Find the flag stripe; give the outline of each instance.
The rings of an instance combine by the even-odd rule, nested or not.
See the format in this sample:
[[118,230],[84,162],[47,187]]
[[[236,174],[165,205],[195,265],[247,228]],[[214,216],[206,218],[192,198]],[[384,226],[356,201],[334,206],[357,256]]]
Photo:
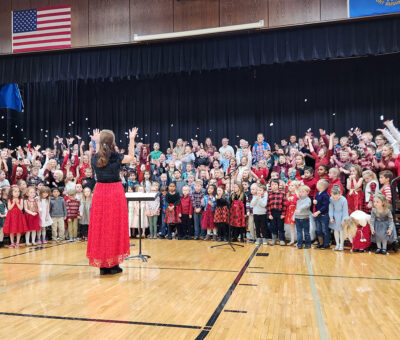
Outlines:
[[42,12],[38,13],[37,15],[38,19],[41,18],[45,18],[51,16],[56,16],[71,15],[71,11],[64,11],[62,12],[54,12],[42,14]]
[[63,23],[66,22],[70,22],[70,17],[68,18],[62,18],[58,19],[46,20],[41,21],[39,20],[37,21],[38,25],[38,26],[42,26],[46,24],[61,23],[59,22]]
[[16,46],[20,46],[37,45],[38,43],[39,42],[45,43],[62,42],[68,42],[70,41],[70,37],[66,37],[68,38],[50,39],[48,39],[44,41],[39,41],[38,40],[22,42],[15,43],[12,45]]
[[52,16],[45,17],[39,18],[38,16],[37,22],[40,23],[38,22],[42,23],[49,20],[53,20],[62,19],[67,20],[69,21],[71,17],[70,13],[69,15]]
[[30,45],[30,47],[18,47],[14,48],[14,51],[19,51],[17,52],[24,51],[32,51],[40,49],[49,49],[49,47],[54,48],[61,48],[67,48],[72,46],[69,44],[64,44],[56,42],[53,43],[43,44]]
[[19,33],[15,33],[13,39],[18,39],[26,37],[41,36],[48,35],[61,34],[66,33],[64,34],[70,33],[70,29],[66,28],[58,28],[60,29],[45,30],[41,30],[40,33],[30,32]]
[[62,48],[71,48],[71,6],[55,6],[50,7],[13,12],[13,25],[12,42],[13,52],[26,52],[49,49]]
[[44,27],[39,27],[38,26],[37,31],[44,30],[56,29],[63,28],[69,28],[71,27],[70,23],[69,25],[64,25],[52,26],[48,26],[44,25]]
[[27,41],[31,41],[35,39],[38,40],[44,40],[50,37],[53,39],[60,37],[60,38],[65,37],[71,37],[71,32],[59,33],[55,32],[57,33],[38,34],[27,35],[19,37],[14,37],[14,41],[17,42]]

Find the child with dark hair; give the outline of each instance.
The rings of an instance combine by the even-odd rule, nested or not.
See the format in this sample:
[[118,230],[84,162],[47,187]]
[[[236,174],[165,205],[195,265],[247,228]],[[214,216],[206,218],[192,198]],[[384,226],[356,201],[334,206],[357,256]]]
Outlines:
[[172,241],[172,232],[175,227],[181,222],[181,218],[180,220],[179,215],[180,196],[177,190],[176,184],[174,182],[170,182],[168,189],[168,192],[166,196],[166,204],[167,206],[165,214],[165,221],[168,227],[168,239]]
[[279,236],[281,246],[286,246],[285,239],[284,224],[284,220],[286,213],[286,200],[284,192],[279,191],[279,180],[271,180],[271,191],[268,196],[267,213],[270,221],[270,225],[272,236],[272,240],[270,244],[275,246],[278,236]]

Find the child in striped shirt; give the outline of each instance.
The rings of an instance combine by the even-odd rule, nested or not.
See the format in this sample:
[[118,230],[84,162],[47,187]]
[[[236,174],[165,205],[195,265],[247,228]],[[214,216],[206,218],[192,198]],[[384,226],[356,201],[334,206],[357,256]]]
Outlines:
[[380,190],[382,194],[386,197],[386,199],[390,204],[392,201],[392,196],[390,183],[393,178],[393,173],[389,170],[384,170],[379,173],[379,181],[382,186]]

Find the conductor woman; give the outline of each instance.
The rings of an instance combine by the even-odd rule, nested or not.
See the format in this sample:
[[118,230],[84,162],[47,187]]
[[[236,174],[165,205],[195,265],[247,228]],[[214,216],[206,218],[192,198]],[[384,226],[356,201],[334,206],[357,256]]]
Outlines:
[[100,275],[121,273],[122,269],[119,266],[130,253],[128,214],[127,203],[123,186],[120,179],[120,170],[121,164],[129,163],[134,160],[135,154],[135,139],[138,129],[134,127],[129,133],[130,142],[127,155],[120,154],[115,151],[115,134],[110,130],[102,130],[101,132],[97,129],[93,131],[92,141],[96,142],[96,152],[93,156],[91,162],[97,178],[97,183],[94,190],[90,215],[89,229],[87,249],[87,255],[90,265],[96,267],[100,267]]

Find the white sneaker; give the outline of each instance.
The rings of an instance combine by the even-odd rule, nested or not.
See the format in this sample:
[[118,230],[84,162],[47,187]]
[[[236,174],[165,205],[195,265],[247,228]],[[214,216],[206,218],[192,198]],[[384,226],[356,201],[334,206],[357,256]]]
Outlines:
[[261,238],[257,238],[256,241],[256,245],[261,245]]
[[276,244],[276,240],[274,239],[273,238],[270,242],[270,245],[273,246]]
[[287,245],[289,246],[294,245],[295,242],[294,241],[290,241]]
[[335,246],[337,247],[333,248],[334,251],[338,251],[340,249],[339,246]]
[[263,238],[262,241],[263,239],[263,245],[268,245],[267,239]]
[[28,247],[32,245],[31,243],[27,242],[26,243],[27,248]]
[[285,241],[280,240],[282,241],[280,241],[280,246],[285,246],[286,245]]
[[338,249],[339,251],[343,251],[344,249],[344,247],[339,247]]

